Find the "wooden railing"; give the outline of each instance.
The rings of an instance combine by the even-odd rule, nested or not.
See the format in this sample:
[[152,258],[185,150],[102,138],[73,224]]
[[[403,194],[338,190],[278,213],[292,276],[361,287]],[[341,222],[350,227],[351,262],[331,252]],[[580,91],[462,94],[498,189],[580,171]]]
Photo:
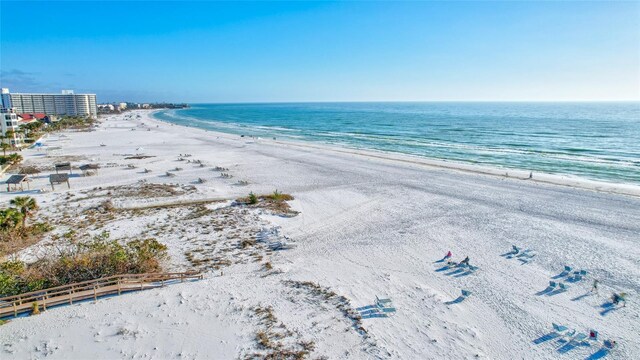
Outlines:
[[164,286],[169,283],[178,281],[182,282],[188,279],[203,279],[203,274],[196,272],[179,272],[175,273],[161,273],[127,274],[117,275],[86,281],[54,287],[46,289],[24,293],[17,295],[0,298],[0,318],[12,315],[16,316],[21,313],[31,311],[35,305],[44,310],[48,307],[64,304],[73,304],[73,301],[79,301],[93,298],[95,300],[105,295],[120,294],[124,292],[141,290]]

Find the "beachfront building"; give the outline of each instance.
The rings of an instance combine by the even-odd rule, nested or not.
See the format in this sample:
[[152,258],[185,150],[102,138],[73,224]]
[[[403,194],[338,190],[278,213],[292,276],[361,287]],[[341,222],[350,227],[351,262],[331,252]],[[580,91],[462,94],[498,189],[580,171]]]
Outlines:
[[2,107],[8,109],[14,109],[16,113],[42,113],[50,115],[84,116],[97,117],[97,103],[95,94],[76,94],[71,90],[64,90],[59,94],[14,93],[12,93],[6,88],[2,88],[1,92],[2,102]]
[[111,112],[115,111],[115,109],[114,105],[110,104],[99,104],[98,107],[98,109],[106,112],[111,111]]
[[2,107],[0,110],[0,126],[2,138],[2,142],[5,142],[12,145],[17,146],[21,145],[23,141],[22,134],[18,133],[19,123],[18,117],[14,110],[15,109],[9,109]]

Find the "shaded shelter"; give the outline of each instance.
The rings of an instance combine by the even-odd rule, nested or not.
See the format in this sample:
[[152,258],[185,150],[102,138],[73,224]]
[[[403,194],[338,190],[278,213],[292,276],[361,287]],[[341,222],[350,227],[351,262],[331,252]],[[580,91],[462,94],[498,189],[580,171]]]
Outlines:
[[59,163],[55,164],[55,170],[57,175],[59,171],[69,171],[69,173],[72,173],[71,166],[72,165],[68,162],[64,162],[66,163]]
[[63,173],[61,174],[50,174],[49,180],[53,191],[54,189],[55,191],[54,185],[61,184],[66,182],[68,186],[69,189],[70,187],[69,178],[69,174]]
[[100,166],[97,164],[84,164],[79,167],[82,172],[85,177],[89,171],[94,171],[97,173]]
[[7,192],[11,192],[11,186],[12,184],[14,186],[13,190],[17,190],[18,185],[19,185],[21,190],[25,190],[23,188],[23,184],[26,182],[29,190],[29,182],[27,175],[23,174],[19,174],[17,175],[11,175],[10,178],[6,181],[7,187]]

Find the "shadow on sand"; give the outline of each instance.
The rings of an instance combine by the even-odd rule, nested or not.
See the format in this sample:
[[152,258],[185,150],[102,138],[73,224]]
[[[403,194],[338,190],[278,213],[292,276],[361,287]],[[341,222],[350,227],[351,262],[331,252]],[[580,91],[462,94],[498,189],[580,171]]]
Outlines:
[[374,304],[371,305],[363,306],[355,309],[359,312],[359,313],[362,319],[380,318],[384,318],[388,317],[388,315],[382,312],[378,306]]
[[565,354],[569,352],[578,346],[580,345],[574,342],[570,341],[568,342],[559,348],[557,350],[558,353]]
[[540,291],[535,294],[535,295],[540,296],[547,294],[553,291],[555,288],[551,286],[549,286],[543,290]]
[[552,277],[551,279],[559,279],[564,277],[568,275],[570,273],[566,271],[563,271],[563,272],[559,274]]
[[566,290],[564,289],[559,288],[557,289],[552,291],[545,294],[547,296],[554,296],[558,294],[566,292]]
[[605,316],[609,314],[610,312],[615,311],[619,309],[619,307],[617,307],[611,302],[607,302],[601,305],[602,310],[603,309],[600,313],[601,316]]
[[588,292],[586,293],[571,299],[571,301],[578,301],[583,299],[593,294],[590,292]]
[[443,272],[451,269],[451,267],[447,265],[448,266],[444,266],[439,268],[434,271],[438,272]]
[[447,305],[457,304],[462,302],[467,298],[464,296],[460,296],[454,300],[446,302],[444,303]]
[[547,334],[546,334],[534,340],[533,339],[533,343],[537,345],[557,338],[561,335],[556,332],[552,332]]
[[609,354],[609,350],[603,347],[604,348],[601,348],[596,352],[592,354],[584,360],[594,360],[601,359],[608,355]]

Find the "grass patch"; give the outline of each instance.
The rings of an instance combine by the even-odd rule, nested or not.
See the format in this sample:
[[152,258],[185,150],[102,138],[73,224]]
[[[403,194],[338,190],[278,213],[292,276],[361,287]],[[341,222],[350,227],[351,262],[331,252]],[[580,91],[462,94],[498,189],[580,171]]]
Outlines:
[[295,199],[291,194],[282,193],[277,190],[275,190],[272,194],[257,195],[252,192],[246,197],[236,199],[236,204],[249,206],[263,208],[269,210],[275,214],[285,216],[294,216],[298,214],[298,212],[291,210],[290,206],[287,202]]
[[345,317],[351,321],[354,329],[361,335],[366,336],[367,331],[364,328],[362,324],[362,320],[360,315],[351,305],[350,301],[345,297],[337,294],[333,291],[316,283],[308,281],[299,281],[287,280],[283,283],[291,287],[306,291],[313,296],[324,300],[329,303],[334,305]]
[[256,332],[255,339],[259,352],[246,355],[245,359],[276,359],[299,360],[308,358],[310,354],[315,348],[315,342],[300,340],[298,335],[293,333],[282,323],[278,324],[278,320],[273,311],[273,307],[257,307],[253,309],[255,314],[259,317],[262,329]]

